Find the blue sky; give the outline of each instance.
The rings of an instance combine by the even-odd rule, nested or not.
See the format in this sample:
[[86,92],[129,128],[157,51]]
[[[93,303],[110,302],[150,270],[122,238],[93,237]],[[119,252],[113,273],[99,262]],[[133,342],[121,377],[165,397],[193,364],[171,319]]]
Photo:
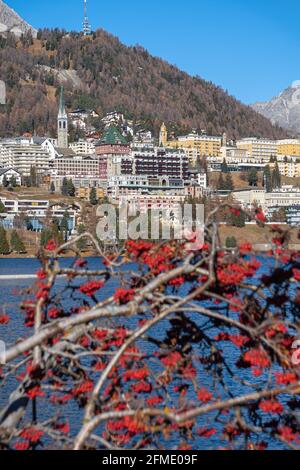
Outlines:
[[[152,53],[165,59],[191,74],[198,75],[219,85],[245,103],[267,100],[279,93],[293,81],[300,78],[300,30],[299,26],[300,10],[300,0],[153,0],[149,1],[139,0],[88,0],[88,14],[94,29],[101,27],[118,36],[127,45],[140,44]],[[80,29],[82,20],[83,0],[4,0],[35,27],[60,27],[76,30]]]

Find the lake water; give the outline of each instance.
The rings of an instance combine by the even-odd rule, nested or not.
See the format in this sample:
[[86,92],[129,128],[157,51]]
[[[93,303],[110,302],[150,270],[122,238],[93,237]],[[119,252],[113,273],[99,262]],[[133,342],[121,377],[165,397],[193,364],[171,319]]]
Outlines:
[[[0,301],[2,310],[8,313],[11,319],[9,325],[0,325],[0,339],[4,340],[8,344],[13,344],[17,339],[28,335],[32,331],[24,328],[23,317],[19,309],[19,304],[27,288],[31,286],[34,281],[33,279],[11,279],[0,281]],[[0,275],[30,275],[36,273],[40,266],[38,261],[33,259],[0,259]],[[73,406],[65,405],[63,411],[63,415],[69,419],[73,436],[77,433],[81,423],[82,411]],[[199,439],[197,442],[197,449],[214,449],[227,445],[219,436],[208,439]],[[4,388],[0,388],[0,408],[6,403],[9,393],[15,388],[15,381],[10,381]],[[241,393],[245,393],[245,388],[241,388],[239,383],[232,379],[229,374],[225,376],[225,380],[228,381],[228,385],[237,397]],[[232,362],[238,358],[238,350],[227,343],[224,344],[223,350],[227,357],[231,357]],[[165,329],[169,327],[169,321],[167,320],[152,332],[152,336],[159,340],[164,335]],[[105,298],[113,293],[116,286],[115,282],[109,282],[101,292],[101,296]],[[248,380],[252,382],[263,383],[265,377],[254,379],[250,371],[246,370],[241,372],[243,379]],[[200,370],[197,380],[203,386],[211,387],[206,372]],[[101,263],[98,258],[90,258],[88,261],[88,267],[93,270],[102,269]],[[270,258],[263,257],[263,266],[260,273],[266,273],[271,267],[273,263]],[[54,411],[51,407],[47,405],[47,410],[43,410],[44,419],[51,416]],[[165,448],[171,449],[177,446],[178,442],[171,441],[164,442]],[[68,259],[61,259],[61,266],[66,267],[70,267],[72,260]],[[61,277],[58,281],[57,288],[62,288],[65,283],[65,279]],[[206,426],[207,422],[207,416],[198,421],[198,425]],[[132,324],[131,320],[128,320],[123,324],[132,328],[137,326]],[[270,441],[270,448],[279,448],[278,443],[275,444]],[[191,315],[193,321],[199,322],[199,317]],[[131,268],[136,270],[136,266],[132,265]]]

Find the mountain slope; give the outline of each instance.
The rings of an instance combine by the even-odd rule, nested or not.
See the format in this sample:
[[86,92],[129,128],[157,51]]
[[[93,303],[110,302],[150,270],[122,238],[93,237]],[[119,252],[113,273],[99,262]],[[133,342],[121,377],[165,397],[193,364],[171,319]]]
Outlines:
[[300,134],[300,80],[294,82],[291,86],[286,89],[276,97],[269,102],[262,102],[256,103],[252,106],[254,110],[258,112],[272,121],[272,123],[277,124],[284,128],[291,130],[294,134]]
[[0,129],[2,133],[32,131],[33,123],[37,132],[42,133],[50,131],[55,134],[57,103],[55,97],[59,83],[59,74],[50,72],[47,66],[59,70],[72,70],[76,72],[83,85],[77,88],[71,83],[66,85],[66,102],[69,109],[77,106],[95,108],[101,114],[114,110],[122,111],[131,119],[145,123],[149,128],[157,132],[162,120],[166,122],[175,133],[188,131],[192,128],[203,129],[212,134],[220,134],[225,131],[232,138],[254,135],[262,137],[278,138],[286,135],[285,131],[274,126],[266,119],[247,106],[243,105],[220,88],[199,78],[192,77],[164,61],[151,55],[140,46],[130,47],[125,46],[115,37],[100,29],[89,38],[84,38],[81,34],[58,31],[43,30],[38,32],[37,40],[22,39],[17,42],[11,37],[0,44],[0,77],[7,83],[8,107],[0,115]]
[[0,1],[0,33],[4,33],[8,31],[13,33],[18,36],[29,31],[31,32],[33,36],[36,36],[37,31],[25,21],[12,9],[5,3],[1,0]]

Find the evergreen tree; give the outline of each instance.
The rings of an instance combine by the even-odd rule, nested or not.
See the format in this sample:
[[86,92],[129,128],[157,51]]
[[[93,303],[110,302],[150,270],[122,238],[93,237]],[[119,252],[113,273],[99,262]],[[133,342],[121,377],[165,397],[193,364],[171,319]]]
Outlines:
[[64,177],[63,180],[61,190],[61,194],[64,196],[68,196],[68,181],[66,177]]
[[4,205],[0,199],[0,214],[6,213],[6,209]]
[[63,236],[65,243],[68,239],[69,233],[69,224],[70,216],[68,212],[69,211],[65,211],[60,226],[60,230],[63,234]]
[[217,185],[217,189],[221,191],[222,190],[226,190],[226,182],[224,180],[223,175],[224,174],[220,173]]
[[13,175],[10,180],[10,186],[14,188],[18,185],[17,184],[16,177]]
[[248,182],[250,186],[254,186],[256,187],[258,183],[258,174],[256,169],[254,168],[252,168],[248,174]]
[[67,182],[67,193],[70,197],[74,197],[75,196],[75,192],[76,190],[74,185],[72,179],[69,179]]
[[[85,239],[79,239],[81,240],[77,241],[76,245],[79,251],[83,251],[86,249],[87,243]],[[84,224],[80,224],[77,229],[78,236],[79,235],[81,235],[86,232],[86,228]]]
[[40,242],[42,247],[46,246],[46,245],[53,237],[52,231],[48,228],[44,228],[41,233],[41,237]]
[[52,236],[53,240],[55,240],[58,245],[62,245],[64,243],[64,239],[62,231],[61,231],[59,226],[57,224],[53,224],[52,227]]
[[225,189],[229,191],[233,191],[234,187],[234,186],[231,174],[229,172],[226,174],[225,185]]
[[9,182],[6,175],[5,174],[3,178],[3,182],[2,184],[4,188],[7,188],[9,186]]
[[92,205],[96,205],[98,202],[97,194],[96,190],[97,189],[93,187],[90,192],[90,199],[89,197],[90,202]]
[[55,187],[54,182],[51,182],[50,189],[50,193],[53,194],[55,193]]
[[230,249],[238,247],[237,246],[237,241],[235,237],[233,236],[231,237],[227,237],[226,242],[225,241],[226,248]]
[[54,221],[51,227],[51,238],[55,240],[58,245],[61,245],[64,241],[63,233],[62,233],[59,222],[58,220]]
[[51,227],[46,227],[42,230],[40,242],[42,247],[44,247],[50,240],[54,240],[58,245],[62,244],[64,240],[57,220],[52,222]]
[[31,182],[30,177],[27,176],[23,178],[23,185],[27,187],[27,188],[31,187]]
[[11,232],[11,240],[10,238],[11,247],[12,251],[18,253],[18,254],[27,252],[26,251],[25,246],[23,242],[19,236],[16,230],[13,230],[12,234]]
[[222,163],[221,165],[221,169],[222,173],[228,173],[229,171],[229,169],[225,158],[224,158]]
[[38,177],[36,169],[34,166],[31,166],[30,171],[30,185],[33,187],[38,187]]
[[266,190],[267,193],[272,192],[272,179],[270,167],[269,165],[266,165],[264,171],[263,178],[264,182],[264,186]]
[[10,249],[9,244],[7,239],[7,235],[6,231],[3,226],[0,226],[0,254],[7,255],[10,253]]
[[277,162],[276,161],[275,166],[272,175],[272,185],[273,189],[279,189],[281,186],[281,177],[279,167]]
[[245,213],[241,210],[237,209],[239,210],[234,210],[229,213],[226,219],[228,225],[230,225],[236,227],[241,228],[245,227],[246,219]]
[[246,221],[246,217],[244,212],[242,211],[241,210],[240,214],[235,216],[233,221],[234,223],[233,225],[239,228],[241,228],[245,227]]

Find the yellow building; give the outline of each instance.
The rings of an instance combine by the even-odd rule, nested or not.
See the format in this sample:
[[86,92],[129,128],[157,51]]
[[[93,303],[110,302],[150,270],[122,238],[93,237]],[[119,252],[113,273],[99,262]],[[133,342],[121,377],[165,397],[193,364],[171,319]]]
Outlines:
[[205,157],[219,156],[225,134],[222,138],[222,136],[215,136],[201,135],[194,133],[184,136],[179,136],[177,140],[168,141],[168,137],[167,130],[165,124],[163,124],[160,131],[160,144],[166,147],[181,149],[185,150],[186,153],[191,163],[195,164],[198,159]]
[[300,156],[300,140],[298,139],[286,139],[284,140],[278,140],[277,143],[277,147],[278,155],[289,156]]
[[[86,187],[81,187],[76,189],[76,197],[87,200],[89,200],[91,189],[92,188]],[[96,188],[96,192],[98,200],[99,199],[103,199],[106,195],[106,194],[103,188]]]
[[277,142],[274,140],[259,138],[246,138],[236,141],[236,145],[238,149],[246,150],[249,154],[251,158],[261,159],[268,160],[272,157],[277,157]]

